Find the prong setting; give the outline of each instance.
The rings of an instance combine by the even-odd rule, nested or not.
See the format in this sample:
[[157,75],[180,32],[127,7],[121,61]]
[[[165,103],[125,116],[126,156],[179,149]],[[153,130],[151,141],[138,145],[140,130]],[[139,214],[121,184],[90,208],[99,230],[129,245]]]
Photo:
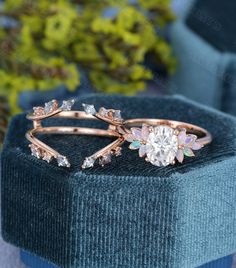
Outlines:
[[[81,134],[96,135],[116,138],[117,140],[91,156],[87,157],[82,165],[82,169],[93,168],[97,160],[101,166],[105,166],[111,162],[113,156],[117,157],[121,155],[121,146],[125,141],[130,142],[129,149],[138,151],[139,157],[143,158],[148,162],[156,166],[162,166],[173,165],[177,162],[182,163],[185,157],[191,157],[196,156],[194,152],[201,149],[206,144],[210,143],[212,139],[211,134],[203,128],[186,123],[169,120],[151,119],[136,119],[124,120],[121,115],[121,111],[102,107],[97,111],[93,104],[82,104],[84,111],[70,111],[76,100],[73,99],[69,100],[64,100],[60,107],[57,100],[48,101],[44,106],[33,107],[33,113],[27,116],[28,120],[33,120],[33,124],[34,128],[26,133],[26,137],[32,144],[29,145],[32,155],[36,158],[49,163],[56,158],[58,166],[69,168],[71,165],[67,158],[44,144],[35,137],[34,134],[41,133],[58,133],[62,133]],[[41,121],[53,116],[66,118],[89,119],[97,119],[109,124],[107,129],[92,129],[80,127],[49,127],[44,131]],[[202,133],[203,138],[199,138],[195,135],[189,133]],[[142,127],[131,127],[137,125]]]

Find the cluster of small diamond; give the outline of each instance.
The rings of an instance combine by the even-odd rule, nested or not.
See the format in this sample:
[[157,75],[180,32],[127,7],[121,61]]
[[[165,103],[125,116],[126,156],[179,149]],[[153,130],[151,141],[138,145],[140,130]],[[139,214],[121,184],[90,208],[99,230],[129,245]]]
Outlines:
[[[53,160],[54,156],[49,153],[41,148],[37,146],[34,144],[30,144],[29,146],[31,150],[31,154],[35,157],[39,159],[41,159],[49,163]],[[58,165],[59,166],[66,167],[70,167],[70,164],[68,160],[65,156],[59,155],[56,158]]]
[[201,143],[198,142],[197,137],[196,135],[188,134],[186,133],[186,129],[183,129],[179,132],[178,137],[178,150],[176,154],[176,157],[179,162],[182,163],[184,159],[184,156],[191,157],[195,156],[194,151],[201,149],[203,147]]
[[106,109],[103,107],[99,109],[99,115],[103,118],[104,118],[114,121],[123,121],[122,117],[121,116],[121,112],[120,110]]
[[61,106],[59,108],[58,102],[56,100],[52,100],[46,103],[45,103],[44,107],[34,107],[33,109],[34,113],[32,113],[36,116],[42,116],[50,114],[54,112],[59,109],[62,111],[69,111],[71,110],[73,105],[74,105],[75,101],[76,100],[72,99],[70,100],[65,100],[63,101]]
[[143,124],[142,128],[131,128],[131,132],[124,135],[126,141],[131,143],[129,147],[132,150],[139,150],[139,156],[142,157],[146,156],[146,160],[154,165],[159,166],[166,166],[173,163],[175,158],[181,163],[183,162],[184,156],[191,157],[195,156],[193,150],[198,150],[202,148],[202,144],[197,140],[197,135],[187,134],[186,129],[176,130],[168,126],[162,125],[155,127],[144,125]]
[[112,161],[112,156],[116,156],[117,157],[121,155],[121,151],[122,151],[121,147],[117,147],[116,149],[110,151],[103,155],[98,158],[97,158],[94,156],[87,157],[84,161],[83,166],[82,164],[82,169],[85,169],[93,167],[97,159],[98,159],[99,165],[103,166],[102,167],[108,164]]
[[123,120],[121,116],[121,112],[120,110],[108,109],[101,107],[98,112],[96,110],[94,105],[86,104],[82,104],[83,107],[85,112],[88,114],[92,115],[96,115],[102,118],[107,119],[113,121],[115,121],[122,122]]
[[[136,127],[126,130],[122,123],[123,121],[120,110],[101,108],[97,111],[94,105],[88,104],[82,104],[83,107],[86,114],[95,116],[98,118],[111,123],[117,126],[117,131],[126,141],[130,142],[129,148],[132,150],[139,150],[139,157],[145,157],[145,160],[157,166],[166,166],[174,163],[176,158],[181,164],[183,161],[185,156],[189,157],[193,157],[194,153],[193,151],[201,149],[203,146],[198,140],[196,135],[191,134],[187,134],[186,129],[175,129],[166,125],[152,126],[144,124],[141,129]],[[34,107],[34,115],[37,116],[49,115],[55,112],[66,111],[70,111],[76,100],[71,100],[63,101],[60,108],[56,99],[46,103],[44,107]],[[108,151],[104,154],[98,156],[95,154],[89,157],[85,158],[82,167],[84,169],[90,168],[94,166],[96,161],[102,166],[104,166],[112,161],[112,157],[121,155],[121,147],[119,146]],[[70,167],[70,164],[68,160],[65,156],[61,155],[54,156],[34,144],[30,145],[32,155],[49,163],[55,157],[59,166],[66,167]]]

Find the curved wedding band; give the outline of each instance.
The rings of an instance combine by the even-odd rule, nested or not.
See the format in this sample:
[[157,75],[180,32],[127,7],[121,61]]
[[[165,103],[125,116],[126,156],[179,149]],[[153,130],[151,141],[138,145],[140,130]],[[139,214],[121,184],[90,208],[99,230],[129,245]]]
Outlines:
[[[82,166],[83,169],[93,167],[97,159],[101,167],[111,162],[113,156],[121,156],[122,146],[125,141],[130,143],[129,148],[138,151],[140,157],[145,157],[145,160],[156,166],[166,166],[171,164],[175,164],[176,160],[182,164],[184,157],[193,157],[195,152],[212,141],[212,137],[210,133],[203,128],[190,124],[178,121],[158,119],[144,119],[146,118],[124,120],[121,116],[121,112],[119,110],[100,108],[98,112],[93,105],[83,104],[84,111],[71,111],[73,105],[75,100],[64,101],[59,108],[57,100],[52,100],[43,107],[34,107],[34,113],[27,115],[28,119],[33,121],[33,129],[26,132],[26,138],[31,142],[30,147],[32,155],[49,163],[56,158],[58,166],[70,167],[70,163],[67,157],[61,154],[41,141],[36,136],[40,134],[66,134],[109,137],[115,139],[110,144],[88,157],[86,157]],[[108,128],[104,129],[77,127],[61,126],[43,127],[42,121],[51,117],[56,118],[61,118],[85,120],[99,120],[108,124]]]

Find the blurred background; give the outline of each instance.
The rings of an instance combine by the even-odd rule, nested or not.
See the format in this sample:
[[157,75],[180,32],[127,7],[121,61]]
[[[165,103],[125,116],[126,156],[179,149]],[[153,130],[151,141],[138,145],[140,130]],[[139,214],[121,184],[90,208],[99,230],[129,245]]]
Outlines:
[[[236,22],[235,18],[236,0],[229,0],[224,2],[217,0],[77,0],[6,0],[0,2],[0,147],[3,142],[10,118],[16,114],[30,109],[34,106],[42,105],[53,98],[61,100],[93,93],[105,94],[142,95],[181,94],[196,101],[236,116],[236,41],[235,32]],[[20,262],[17,250],[0,241],[0,268],[20,268],[25,266]]]

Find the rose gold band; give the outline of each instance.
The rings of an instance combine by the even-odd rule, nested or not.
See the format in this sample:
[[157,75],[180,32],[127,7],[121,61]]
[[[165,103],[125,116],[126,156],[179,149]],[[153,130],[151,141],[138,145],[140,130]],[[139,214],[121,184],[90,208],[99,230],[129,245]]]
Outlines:
[[182,128],[186,129],[189,134],[193,134],[198,136],[198,140],[202,145],[206,145],[210,143],[212,140],[212,135],[205,129],[195,125],[178,121],[162,119],[144,119],[146,118],[141,119],[137,118],[138,119],[132,119],[126,120],[125,119],[124,124],[127,128],[136,127],[140,127],[144,124],[147,124],[152,126],[165,125],[169,126],[175,129],[182,129]]
[[[59,166],[70,166],[69,162],[66,157],[61,154],[38,139],[36,136],[44,134],[62,134],[77,135],[100,136],[113,138],[113,142],[92,155],[86,158],[83,167],[92,167],[97,158],[103,166],[110,161],[111,155],[119,156],[121,153],[121,146],[126,141],[131,142],[130,149],[135,150],[139,148],[141,157],[145,155],[149,156],[147,149],[150,148],[148,138],[151,132],[159,131],[158,126],[164,126],[163,131],[169,132],[173,141],[175,151],[180,151],[180,157],[176,156],[180,163],[183,161],[183,154],[193,156],[192,150],[197,150],[201,148],[212,141],[212,136],[208,131],[198,126],[182,122],[170,120],[158,119],[140,118],[124,120],[121,118],[119,110],[100,108],[99,112],[96,111],[93,105],[84,105],[85,111],[71,111],[71,103],[65,107],[58,107],[56,100],[51,102],[49,108],[38,107],[34,108],[34,113],[27,116],[28,119],[33,121],[33,129],[26,133],[26,137],[31,143],[30,147],[33,155],[49,162],[54,158],[57,159]],[[98,120],[108,123],[108,129],[101,129],[85,127],[56,126],[48,127],[42,126],[42,121],[51,117],[56,118],[87,120]],[[178,148],[175,146],[178,138]]]

